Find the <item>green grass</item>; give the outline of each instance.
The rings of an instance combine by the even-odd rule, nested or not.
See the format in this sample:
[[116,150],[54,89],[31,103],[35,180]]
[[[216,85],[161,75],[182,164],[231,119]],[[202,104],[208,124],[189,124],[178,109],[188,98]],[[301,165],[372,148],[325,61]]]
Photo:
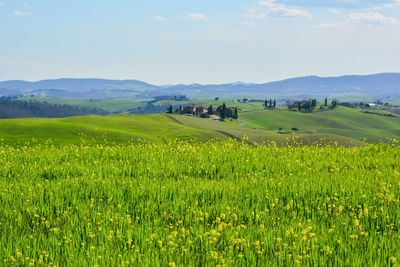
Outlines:
[[55,119],[32,118],[22,119],[12,119],[0,120],[0,138],[4,144],[23,144],[27,142],[40,144],[49,140],[55,144],[79,144],[83,142],[98,143],[118,143],[139,142],[144,140],[150,142],[162,142],[176,138],[183,140],[187,140],[195,138],[201,141],[209,140],[219,136],[205,130],[192,128],[172,121],[166,117],[161,115],[114,115],[105,117],[97,116],[75,117]]
[[332,111],[307,114],[303,113],[286,111],[266,111],[246,113],[240,114],[240,120],[251,127],[269,130],[276,130],[280,128],[287,130],[293,128],[297,128],[301,131],[316,130],[321,133],[332,134],[339,135],[359,140],[366,138],[368,142],[375,142],[389,138],[398,138],[400,134],[400,119],[371,114],[366,114],[353,109],[340,107],[336,110]]
[[133,109],[147,105],[145,103],[133,100],[125,99],[92,99],[94,100],[86,99],[64,98],[33,97],[27,97],[21,99],[26,100],[46,101],[53,104],[64,104],[82,107],[98,108],[106,111],[113,112],[125,112],[130,109]]
[[362,112],[372,114],[387,116],[388,115],[396,117],[398,117],[399,116],[395,113],[395,109],[389,108],[391,109],[368,109],[362,110]]
[[211,105],[213,105],[213,107],[217,107],[223,105],[223,103],[225,103],[227,107],[238,107],[239,110],[243,112],[257,111],[264,110],[264,103],[258,102],[240,103],[236,102],[224,101],[211,101],[209,102],[203,103],[203,106],[207,108],[208,107]]
[[[0,143],[13,145],[17,144],[22,145],[29,143],[40,144],[47,142],[57,145],[69,144],[92,143],[102,144],[106,143],[115,144],[134,142],[165,142],[173,139],[206,141],[217,138],[221,139],[234,138],[239,140],[246,135],[249,143],[275,142],[279,145],[285,145],[294,138],[290,135],[283,135],[273,131],[259,130],[246,127],[236,122],[223,122],[178,115],[114,115],[104,117],[96,116],[76,117],[53,119],[36,118],[16,119],[8,119],[0,120]],[[345,146],[362,145],[360,141],[330,134],[322,134],[312,135],[301,133],[295,135],[295,141],[310,144],[315,142],[332,143],[336,141],[340,144]]]
[[321,143],[337,143],[344,146],[359,146],[363,144],[360,141],[338,135],[326,133],[315,134],[297,133],[289,135],[285,134],[281,134],[274,130],[266,130],[250,128],[236,120],[231,121],[227,120],[223,122],[207,119],[203,119],[192,117],[173,115],[172,118],[182,124],[198,129],[206,129],[226,137],[228,137],[240,140],[245,135],[248,139],[249,144],[250,143],[276,142],[280,147],[286,145],[294,139],[299,143],[307,145],[320,142]]
[[382,102],[385,103],[389,103],[395,105],[400,105],[400,98],[386,98],[382,99]]
[[387,145],[369,145],[365,147],[296,147],[252,146],[235,142],[213,143],[188,143],[173,142],[169,143],[111,146],[41,146],[17,148],[0,146],[0,259],[3,266],[47,265],[52,266],[217,266],[394,266],[400,257],[400,151],[398,147]]

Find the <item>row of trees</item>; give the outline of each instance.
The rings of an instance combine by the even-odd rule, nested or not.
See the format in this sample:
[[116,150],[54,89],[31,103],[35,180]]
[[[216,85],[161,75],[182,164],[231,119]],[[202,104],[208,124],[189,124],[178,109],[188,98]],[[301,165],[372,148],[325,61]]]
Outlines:
[[[237,107],[227,107],[225,103],[224,103],[216,108],[214,108],[212,104],[207,108],[206,112],[202,114],[199,115],[203,116],[208,115],[208,116],[213,115],[219,115],[221,118],[221,120],[225,120],[227,118],[238,119],[239,116]],[[172,114],[172,113],[183,114],[184,112],[181,105],[174,111],[174,109],[172,105],[170,105],[167,111],[167,113]]]
[[[338,104],[338,100],[334,99],[333,99],[331,103],[331,107],[334,108],[336,108]],[[324,106],[326,107],[330,106],[328,104],[328,100],[326,97],[324,101]]]
[[276,107],[276,100],[269,99],[268,101],[268,99],[264,101],[264,105],[265,109],[275,109]]
[[0,118],[18,118],[33,117],[54,118],[58,118],[74,116],[89,115],[107,115],[109,112],[96,108],[80,107],[68,105],[55,104],[51,104],[47,102],[31,101],[26,101],[3,98],[0,98]]
[[322,110],[328,109],[332,109],[336,108],[339,103],[337,100],[333,99],[331,103],[332,104],[328,104],[328,100],[326,97],[324,101],[325,102],[318,105],[318,103],[316,99],[309,99],[300,101],[296,101],[292,103],[291,104],[288,100],[287,103],[288,109],[295,109],[302,112],[311,112],[317,108],[319,106],[319,109]]
[[[225,120],[227,118],[238,119],[238,111],[237,107],[231,108],[227,108],[225,103],[223,103],[223,105],[218,107],[216,110],[216,111],[220,116],[221,120]],[[211,111],[212,112],[213,112],[213,108],[211,104],[208,109],[208,113]],[[209,114],[209,115],[213,115],[211,114]]]

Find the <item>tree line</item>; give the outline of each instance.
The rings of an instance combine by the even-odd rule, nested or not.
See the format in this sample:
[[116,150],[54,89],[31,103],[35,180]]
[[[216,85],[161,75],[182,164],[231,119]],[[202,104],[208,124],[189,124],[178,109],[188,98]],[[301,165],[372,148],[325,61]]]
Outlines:
[[[238,119],[238,111],[237,107],[235,107],[227,108],[226,104],[224,102],[221,106],[217,107],[215,116],[216,115],[220,115],[221,120],[225,120],[227,118]],[[213,109],[212,105],[210,105],[207,112],[209,115],[212,115],[213,111]],[[211,114],[210,113],[211,111]]]
[[20,118],[31,117],[54,118],[58,118],[74,116],[91,115],[105,115],[109,114],[108,112],[98,108],[80,107],[70,105],[60,104],[53,104],[46,102],[18,100],[12,99],[5,97],[0,97],[0,118]]
[[275,109],[276,107],[276,100],[269,99],[268,101],[268,99],[264,101],[264,105],[265,109]]
[[[225,103],[224,103],[216,108],[214,108],[211,104],[207,109],[206,108],[204,113],[199,114],[202,118],[208,117],[212,115],[219,115],[221,119],[221,120],[225,120],[227,118],[237,119],[239,118],[238,111],[237,107],[227,107]],[[173,113],[180,114],[184,114],[185,112],[181,105],[176,109],[174,111],[174,106],[170,105],[167,110],[167,113],[171,114]],[[204,107],[200,106],[198,106],[202,108]]]
[[323,103],[319,104],[316,99],[310,99],[312,98],[309,99],[300,101],[296,101],[292,103],[288,102],[287,100],[287,105],[289,110],[297,110],[300,112],[311,112],[317,108],[319,106],[320,111],[321,110],[330,109],[335,109],[339,103],[338,100],[334,99],[332,100],[331,104],[328,104],[328,100],[326,97]]

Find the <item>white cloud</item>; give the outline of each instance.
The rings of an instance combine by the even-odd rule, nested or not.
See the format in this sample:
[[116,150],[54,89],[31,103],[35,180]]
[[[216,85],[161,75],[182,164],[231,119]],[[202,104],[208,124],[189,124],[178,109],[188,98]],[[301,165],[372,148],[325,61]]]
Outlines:
[[377,12],[367,12],[365,13],[351,13],[349,16],[352,21],[361,23],[366,22],[364,23],[383,24],[398,24],[399,22],[396,18],[385,16]]
[[16,10],[13,14],[17,16],[23,16],[32,15],[32,13],[30,12],[24,12]]
[[266,18],[266,14],[262,13],[253,13],[246,16],[247,17],[254,19],[261,19]]
[[255,21],[253,20],[249,21],[246,21],[241,24],[244,26],[251,26],[255,25]]
[[313,18],[313,15],[307,11],[305,10],[296,9],[288,8],[281,6],[279,7],[271,7],[270,10],[277,14],[279,16],[281,16],[293,18]]
[[264,2],[272,2],[278,4],[283,4],[290,7],[308,7],[327,8],[327,9],[331,8],[362,9],[371,8],[375,6],[384,5],[390,5],[400,2],[397,0],[277,0],[273,1],[269,0],[264,0]]
[[376,10],[380,10],[383,9],[392,8],[400,5],[400,0],[393,0],[393,2],[392,3],[388,3],[374,6],[370,9]]
[[329,9],[329,12],[335,15],[339,15],[341,13],[336,9]]
[[30,5],[28,3],[24,3],[24,7],[28,7]]
[[268,7],[269,11],[275,16],[281,17],[292,18],[296,18],[294,19],[301,18],[313,18],[313,15],[307,11],[302,9],[293,8],[289,8],[282,4],[278,4],[273,0],[267,0],[263,1],[258,1],[259,5]]
[[346,22],[337,22],[335,23],[325,23],[319,24],[314,26],[314,28],[329,28],[340,27],[350,25]]
[[156,16],[153,18],[159,21],[163,21],[163,22],[167,21],[167,18],[160,16]]
[[199,13],[190,13],[185,16],[186,19],[190,19],[195,21],[199,21],[203,20],[204,21],[208,21],[208,17],[206,15]]
[[3,6],[5,4],[2,2],[0,2],[0,6]]
[[396,18],[385,16],[379,13],[375,12],[368,12],[364,13],[351,13],[344,21],[340,21],[335,23],[325,23],[319,24],[314,26],[314,28],[329,28],[345,26],[349,26],[351,25],[364,23],[369,24],[379,24],[383,25],[390,24],[399,24],[399,22]]
[[260,6],[261,5],[270,7],[272,6],[276,6],[277,4],[276,5],[275,0],[266,0],[264,1],[260,1],[258,2]]

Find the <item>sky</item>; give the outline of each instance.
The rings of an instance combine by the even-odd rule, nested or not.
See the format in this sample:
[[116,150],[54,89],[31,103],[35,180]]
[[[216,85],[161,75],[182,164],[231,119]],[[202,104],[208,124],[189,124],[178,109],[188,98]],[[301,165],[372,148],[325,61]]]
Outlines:
[[0,80],[35,80],[71,77],[81,78],[135,79],[157,84],[222,83],[240,81],[260,83],[307,75],[336,76],[351,74],[368,74],[386,72],[400,72],[400,0],[232,0],[25,0],[0,0]]

